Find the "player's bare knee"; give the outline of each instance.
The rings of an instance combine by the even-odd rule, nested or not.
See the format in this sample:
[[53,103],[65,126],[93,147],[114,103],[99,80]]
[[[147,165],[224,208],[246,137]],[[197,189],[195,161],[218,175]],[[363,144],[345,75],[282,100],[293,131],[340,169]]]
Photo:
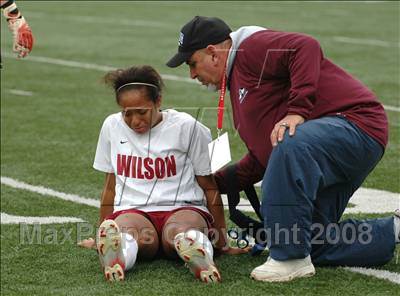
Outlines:
[[138,245],[138,258],[143,259],[149,259],[153,258],[156,254],[158,250],[159,246],[159,241],[158,234],[152,223],[145,217],[139,214],[131,213],[126,213],[128,214],[123,214],[117,217],[115,220],[119,226],[122,232],[130,233],[136,240]]
[[144,227],[140,229],[138,236],[138,240],[140,244],[145,245],[159,244],[159,240],[158,235],[154,227]]
[[185,232],[187,228],[187,225],[182,224],[184,223],[174,222],[168,222],[170,223],[166,223],[163,229],[162,234],[162,241],[163,247],[165,244],[169,245],[173,245],[174,242],[173,242],[175,235],[181,232]]
[[166,224],[170,223],[168,222],[173,222],[184,225],[188,228],[201,228],[203,229],[207,227],[207,224],[205,220],[201,214],[193,210],[180,210],[171,215],[169,219],[167,220]]

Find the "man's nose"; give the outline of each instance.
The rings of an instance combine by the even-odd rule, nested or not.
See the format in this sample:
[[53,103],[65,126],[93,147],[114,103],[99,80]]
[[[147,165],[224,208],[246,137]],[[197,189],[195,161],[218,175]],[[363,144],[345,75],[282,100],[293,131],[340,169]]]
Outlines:
[[196,69],[190,68],[190,76],[192,79],[196,79],[197,75],[197,74],[195,70]]

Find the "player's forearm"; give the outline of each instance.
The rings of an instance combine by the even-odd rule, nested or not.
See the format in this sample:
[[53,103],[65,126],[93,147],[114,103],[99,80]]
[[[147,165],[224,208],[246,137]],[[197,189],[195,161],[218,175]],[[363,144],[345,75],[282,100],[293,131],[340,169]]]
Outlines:
[[226,238],[227,240],[226,229],[226,224],[224,214],[224,210],[222,200],[218,190],[214,189],[215,190],[207,190],[206,194],[207,198],[207,206],[210,212],[214,219],[214,229],[215,227],[217,242],[216,240],[215,246],[217,249],[221,249],[225,247],[227,243]]
[[113,213],[113,206],[107,206],[101,205],[100,207],[99,224],[98,222],[99,226],[105,219],[105,218]]
[[226,226],[224,214],[224,210],[222,200],[215,181],[212,175],[207,176],[196,176],[198,183],[203,190],[205,194],[207,202],[207,207],[214,219],[214,229],[217,240],[215,245],[217,249],[221,249],[225,247],[227,238],[226,233]]
[[113,208],[115,193],[115,175],[113,174],[107,174],[103,190],[101,195],[100,214],[99,220],[99,224],[109,215],[113,213]]

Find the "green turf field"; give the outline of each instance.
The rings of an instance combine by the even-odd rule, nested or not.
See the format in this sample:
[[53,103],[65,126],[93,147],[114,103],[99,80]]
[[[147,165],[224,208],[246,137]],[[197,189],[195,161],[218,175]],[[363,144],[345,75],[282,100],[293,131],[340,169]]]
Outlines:
[[[12,57],[10,36],[3,16],[1,22],[1,47],[3,66],[1,73],[1,176],[9,177],[23,182],[89,198],[99,198],[104,176],[91,168],[99,131],[104,118],[109,114],[118,111],[111,91],[99,82],[107,67],[125,67],[137,64],[150,64],[163,74],[188,77],[188,68],[169,69],[164,63],[176,52],[179,28],[195,15],[220,16],[234,29],[244,25],[258,25],[281,30],[304,32],[313,35],[320,41],[326,55],[365,83],[376,92],[385,105],[395,107],[396,111],[388,111],[390,126],[390,141],[383,160],[362,186],[400,193],[399,150],[399,97],[400,93],[399,58],[399,2],[374,3],[356,2],[192,2],[42,1],[18,1],[18,5],[34,31],[36,42],[32,55],[22,61]],[[183,294],[200,295],[263,295],[313,294],[394,295],[399,293],[399,286],[387,281],[361,275],[339,268],[317,268],[316,276],[286,284],[270,284],[255,282],[249,279],[250,271],[265,261],[266,257],[221,257],[216,260],[222,273],[223,283],[218,286],[207,286],[195,280],[179,261],[158,260],[150,263],[139,263],[122,284],[112,285],[104,281],[95,252],[75,247],[79,223],[42,225],[41,244],[21,242],[21,225],[1,225],[1,294],[8,295],[58,294],[69,295],[179,295]],[[96,208],[1,185],[1,213],[24,216],[74,216],[95,224],[98,216]],[[217,95],[209,92],[195,84],[183,81],[165,80],[166,86],[163,105],[195,114],[197,107],[212,107],[202,113],[201,121],[212,129],[215,135]],[[224,125],[230,133],[233,160],[239,159],[246,151],[239,137],[231,127],[228,111]],[[380,269],[400,273],[400,249],[398,246],[393,260]],[[15,90],[29,92],[31,96],[16,94]],[[382,216],[360,214],[358,218]]]

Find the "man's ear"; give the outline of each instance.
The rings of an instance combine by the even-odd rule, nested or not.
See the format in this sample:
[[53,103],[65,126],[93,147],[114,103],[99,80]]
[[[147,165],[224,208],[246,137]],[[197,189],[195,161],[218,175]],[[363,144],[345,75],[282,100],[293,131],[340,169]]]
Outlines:
[[206,48],[206,53],[211,56],[212,60],[212,62],[217,63],[220,58],[220,51],[217,46],[213,45],[208,45]]
[[208,45],[206,48],[206,53],[209,55],[214,56],[218,54],[218,48],[214,45]]

